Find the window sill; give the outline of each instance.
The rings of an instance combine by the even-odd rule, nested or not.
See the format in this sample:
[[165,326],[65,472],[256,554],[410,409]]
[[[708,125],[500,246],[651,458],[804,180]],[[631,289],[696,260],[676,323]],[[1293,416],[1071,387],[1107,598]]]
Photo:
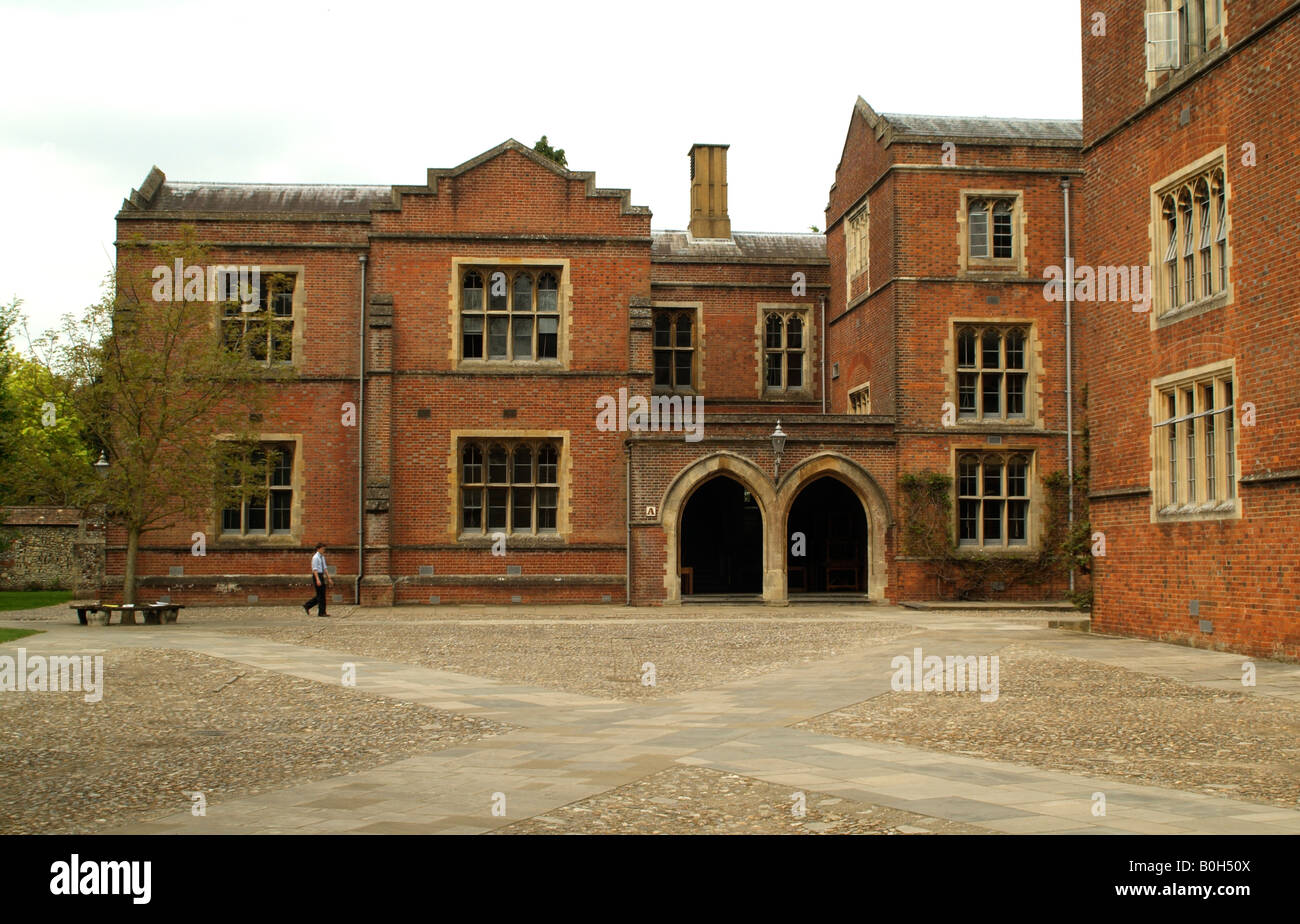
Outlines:
[[[512,533],[496,530],[504,535],[507,546],[519,549],[534,547],[546,547],[565,543],[565,537],[558,533]],[[465,547],[474,548],[490,548],[497,542],[492,537],[493,533],[484,534],[480,533],[467,534],[463,533],[458,536],[458,542]]]
[[233,534],[219,534],[210,544],[215,547],[228,549],[254,547],[271,547],[296,548],[301,545],[301,536],[290,531],[290,533],[278,533],[270,535],[257,535],[253,536]]
[[1238,511],[1237,500],[1225,500],[1197,504],[1169,505],[1156,511],[1157,522],[1177,522],[1236,518]]
[[1017,557],[1031,559],[1039,555],[1036,547],[1026,545],[1000,546],[959,545],[955,550],[956,556],[960,558],[977,559],[996,556]]
[[1158,315],[1155,320],[1155,325],[1157,329],[1224,307],[1229,303],[1229,290],[1225,289],[1210,296],[1204,297],[1168,310]]
[[958,426],[992,427],[1010,427],[1030,429],[1034,428],[1038,425],[1030,418],[963,417],[959,416],[957,422]]
[[533,360],[461,360],[455,371],[468,373],[499,374],[542,374],[566,370],[564,365],[559,359]]

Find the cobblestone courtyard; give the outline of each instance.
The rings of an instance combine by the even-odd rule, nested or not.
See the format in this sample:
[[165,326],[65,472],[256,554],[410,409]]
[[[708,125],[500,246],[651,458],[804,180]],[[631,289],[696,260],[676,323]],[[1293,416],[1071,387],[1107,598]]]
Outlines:
[[[5,614],[0,624],[43,631],[0,647],[0,656],[71,654],[104,656],[104,698],[90,704],[77,692],[0,692],[0,832],[685,833],[1300,833],[1300,666],[1255,659],[1256,685],[1242,685],[1244,656],[1049,628],[1081,619],[1068,613],[1018,610],[913,610],[890,606],[427,608],[360,610],[338,606],[326,621],[287,607],[186,609],[176,626],[80,627],[65,607]],[[893,690],[896,657],[912,659],[919,648],[927,657],[998,658],[997,693]],[[204,793],[205,814],[193,812],[194,792]]]

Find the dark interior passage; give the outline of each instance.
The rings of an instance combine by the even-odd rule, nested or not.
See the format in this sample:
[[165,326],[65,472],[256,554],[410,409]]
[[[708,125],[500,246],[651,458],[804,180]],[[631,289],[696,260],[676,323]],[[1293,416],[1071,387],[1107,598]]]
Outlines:
[[825,476],[810,483],[796,498],[790,511],[786,541],[788,592],[862,592],[867,586],[867,520],[861,503],[852,490],[836,478]]
[[680,533],[682,594],[758,594],[762,592],[762,515],[755,499],[741,484],[725,475],[708,480],[691,495],[683,513]]

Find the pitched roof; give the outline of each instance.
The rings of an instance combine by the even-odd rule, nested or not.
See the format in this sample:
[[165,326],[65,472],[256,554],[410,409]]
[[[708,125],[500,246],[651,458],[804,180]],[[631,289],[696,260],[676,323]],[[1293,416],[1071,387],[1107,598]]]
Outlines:
[[914,114],[881,113],[882,117],[893,127],[896,137],[926,137],[1025,140],[1082,140],[1082,121],[1072,120],[918,115]]
[[158,167],[154,166],[138,190],[133,189],[122,205],[119,217],[137,215],[143,212],[170,214],[231,216],[245,214],[317,215],[334,217],[368,219],[370,211],[400,209],[401,195],[436,195],[439,178],[459,176],[509,151],[514,151],[556,175],[585,183],[587,197],[619,199],[622,214],[650,215],[649,208],[630,204],[630,190],[598,188],[592,171],[569,171],[514,139],[509,140],[453,168],[429,168],[425,185],[399,186],[373,185],[218,183],[169,181]]
[[652,231],[651,259],[663,262],[737,263],[827,263],[825,235],[818,233],[734,232],[731,239],[707,239],[693,238],[687,231],[673,230]]

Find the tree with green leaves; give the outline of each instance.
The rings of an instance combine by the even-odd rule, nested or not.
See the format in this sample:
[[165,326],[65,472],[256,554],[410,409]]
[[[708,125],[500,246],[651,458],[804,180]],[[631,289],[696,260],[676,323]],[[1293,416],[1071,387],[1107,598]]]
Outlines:
[[546,135],[542,135],[540,139],[534,146],[535,151],[554,162],[559,166],[566,169],[568,168],[567,160],[564,149],[553,148],[549,143]]
[[0,463],[0,504],[80,507],[94,491],[94,457],[81,421],[77,417],[69,397],[69,389],[43,364],[14,353],[9,359],[9,369],[5,384],[8,400],[13,410],[13,417],[3,430],[8,449]]
[[[253,453],[255,438],[250,419],[260,417],[270,398],[272,382],[283,374],[282,357],[268,356],[269,299],[256,295],[242,305],[237,295],[218,302],[202,287],[203,276],[212,281],[207,248],[196,239],[192,226],[184,226],[177,241],[150,245],[138,240],[123,246],[115,271],[106,280],[104,296],[80,317],[69,316],[33,345],[61,394],[46,396],[80,422],[94,452],[104,451],[109,466],[93,484],[92,500],[105,504],[109,516],[125,528],[127,541],[122,602],[135,603],[138,554],[142,535],[189,522],[212,522],[212,512],[230,502],[240,483],[253,483],[259,475],[252,469],[275,464],[267,455]],[[178,260],[196,276],[163,288],[157,284],[161,270],[169,273]]]

